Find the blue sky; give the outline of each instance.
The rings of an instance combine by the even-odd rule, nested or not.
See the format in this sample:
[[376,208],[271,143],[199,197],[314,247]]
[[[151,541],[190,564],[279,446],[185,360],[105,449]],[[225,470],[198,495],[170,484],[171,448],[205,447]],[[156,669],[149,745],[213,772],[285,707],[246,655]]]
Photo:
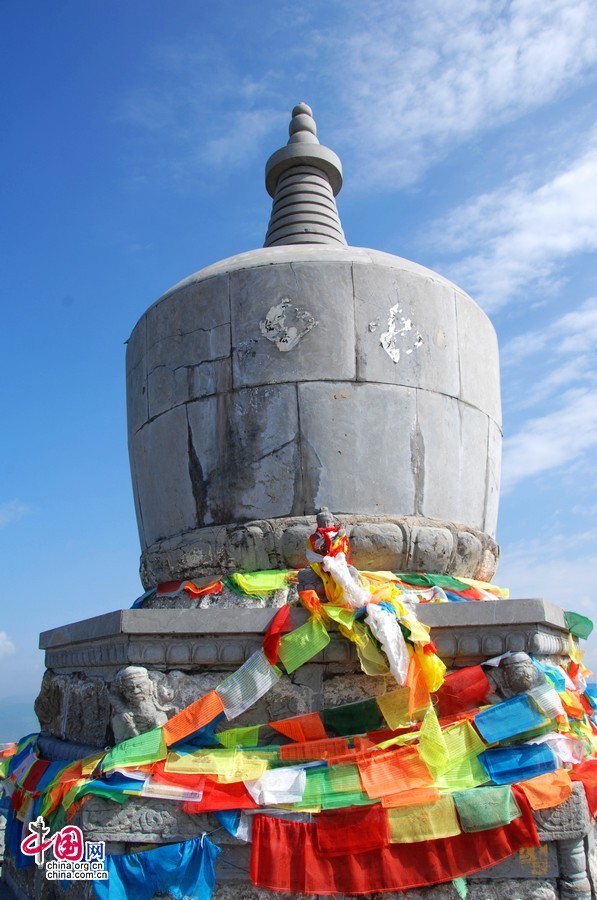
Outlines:
[[539,596],[591,616],[595,609],[597,558],[597,361],[597,119],[597,20],[591,0],[424,0],[325,0],[198,4],[195,0],[2,3],[0,26],[3,106],[1,242],[3,436],[0,453],[0,553],[4,596],[0,626],[0,698],[33,699],[43,670],[38,631],[130,604],[141,591],[137,571],[139,552],[126,451],[124,344],[141,313],[168,287],[207,264],[262,244],[272,204],[262,183],[265,159],[285,142],[291,108],[301,99],[312,105],[322,140],[344,161],[345,185],[337,201],[348,243],[402,255],[439,271],[469,292],[493,318],[501,345],[504,427],[503,485],[498,534],[503,556],[496,582],[511,587],[514,596]]

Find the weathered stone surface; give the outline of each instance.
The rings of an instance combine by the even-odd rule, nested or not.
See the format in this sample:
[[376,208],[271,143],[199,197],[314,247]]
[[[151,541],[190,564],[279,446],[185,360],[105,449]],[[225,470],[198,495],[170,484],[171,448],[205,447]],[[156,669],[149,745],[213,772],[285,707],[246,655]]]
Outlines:
[[224,522],[241,522],[267,515],[282,516],[292,514],[299,486],[300,464],[298,442],[298,417],[296,391],[292,384],[251,388],[226,395],[200,400],[188,406],[189,437],[188,448],[192,495],[195,499],[197,524],[206,525]]
[[182,364],[193,364],[203,359],[212,359],[230,354],[230,343],[224,337],[223,328],[230,324],[230,314],[228,276],[224,274],[219,276],[181,285],[174,291],[164,295],[146,311],[148,372],[158,365],[170,365],[178,360]]
[[362,523],[356,526],[347,526],[347,534],[350,541],[352,561],[357,560],[359,569],[373,571],[387,569],[391,571],[402,571],[407,564],[407,549],[406,530],[398,525],[387,521],[384,525]]
[[145,541],[150,544],[164,537],[200,526],[189,468],[189,441],[190,427],[188,423],[186,407],[180,406],[169,411],[146,425],[132,437],[130,451],[133,458],[133,468],[138,490],[139,507]]
[[145,358],[135,368],[130,370],[128,374],[128,381],[129,389],[127,392],[127,418],[129,425],[132,434],[136,433],[149,419],[149,412],[146,365]]
[[451,567],[452,573],[455,577],[466,576],[465,572],[473,569],[478,570],[483,560],[483,544],[479,538],[471,532],[459,531],[457,537],[455,557]]
[[[485,515],[487,471],[487,449],[489,420],[486,414],[451,397],[428,391],[417,390],[416,397],[417,431],[416,436],[416,468],[417,512],[428,517],[463,522],[481,530],[488,531]],[[495,530],[495,521],[490,525]]]
[[[241,569],[276,565],[271,556],[296,558],[298,551],[291,535],[284,548],[270,536],[273,528],[252,531],[250,551],[230,545],[228,530],[195,536],[198,529],[312,514],[324,504],[337,513],[386,517],[426,515],[493,533],[496,519],[500,445],[499,414],[495,335],[483,311],[442,277],[410,262],[373,251],[292,246],[266,249],[235,257],[190,277],[166,294],[148,311],[132,334],[128,355],[130,406],[129,442],[139,528],[144,549],[143,570],[157,569],[156,542],[175,542],[164,549],[174,578],[213,572],[222,556],[229,565],[240,556]],[[484,545],[477,566],[487,576],[491,570],[491,554]],[[400,556],[395,538],[389,556]]]
[[[209,526],[156,542],[143,553],[141,561],[141,579],[146,589],[168,581],[199,578],[210,575],[218,576],[236,571],[252,571],[271,568],[303,568],[306,564],[305,549],[307,536],[314,530],[315,516],[296,516],[254,521],[233,526]],[[410,570],[445,572],[491,581],[497,565],[499,549],[494,540],[483,532],[464,526],[438,520],[412,516],[363,516],[341,515],[351,542],[351,559],[357,568],[365,570]]]
[[494,537],[497,524],[501,473],[501,452],[502,434],[500,426],[491,419],[489,420],[488,437],[487,466],[484,525],[484,529],[490,536]]
[[490,321],[478,305],[458,288],[456,294],[456,312],[458,332],[461,384],[460,399],[486,412],[497,424],[501,426],[501,408],[498,346],[495,331]]
[[561,900],[593,900],[595,893],[590,877],[590,864],[587,854],[587,841],[580,838],[557,841],[557,848],[560,873],[559,887]]
[[[261,646],[263,635],[276,611],[273,607],[265,609],[211,609],[149,609],[127,610],[107,614],[42,633],[39,644],[46,652],[46,665],[60,675],[81,671],[111,680],[123,665],[144,665],[150,669],[195,671],[202,666],[218,671],[230,671]],[[562,610],[545,601],[530,599],[469,604],[430,604],[419,607],[418,615],[429,627],[440,654],[448,664],[464,665],[498,655],[509,649],[530,652],[543,657],[565,656],[568,652],[568,634]],[[345,672],[360,671],[350,644],[338,635],[332,634],[332,640],[321,659],[327,664],[346,665]],[[298,625],[305,621],[307,613],[300,609],[292,609],[293,622]]]
[[353,384],[338,382],[303,383],[298,388],[303,476],[303,495],[313,506],[302,511],[310,515],[322,506],[328,506],[333,513],[341,514],[354,512],[374,516],[410,513],[414,507],[414,479],[411,461],[411,442],[416,414],[414,390],[398,386],[378,384]]
[[129,433],[129,439],[149,419],[149,411],[147,387],[147,355],[146,324],[145,317],[142,317],[132,333],[127,343],[126,358],[127,384],[127,418]]
[[69,679],[64,675],[58,675],[47,669],[43,676],[40,691],[34,703],[34,710],[40,724],[40,730],[59,737],[62,735],[66,692]]
[[[433,277],[421,278],[419,274],[381,265],[359,265],[355,263],[353,267],[357,346],[358,380],[416,387],[459,397],[460,383],[454,290],[452,286]],[[396,361],[382,348],[381,337],[388,332],[391,310],[396,308],[398,332],[395,338]],[[420,346],[416,346],[418,334],[421,338]]]
[[88,676],[82,673],[77,673],[68,677],[47,671],[43,675],[41,690],[35,702],[35,710],[42,731],[59,738],[97,747],[105,746],[109,738],[110,706],[106,684],[101,678]]
[[103,680],[99,678],[89,677],[82,674],[75,674],[68,679],[68,683],[63,723],[63,736],[73,741],[98,746],[105,746],[109,737],[110,707],[107,688]]
[[[250,268],[232,273],[230,277],[234,379],[235,388],[261,384],[270,384],[329,379],[354,381],[355,371],[353,291],[350,259],[344,264],[336,263],[331,266],[317,262],[295,262],[262,268]],[[299,315],[294,314],[295,327],[300,327],[300,319],[308,315],[316,322],[291,350],[281,352],[276,343],[267,339],[260,328],[272,307],[279,306],[286,298],[292,302],[285,315],[289,316],[297,308]]]
[[395,683],[390,678],[382,677],[371,677],[363,678],[362,674],[338,675],[327,678],[323,684],[322,699],[322,708],[332,707],[368,699],[378,696],[395,687]]
[[182,365],[161,365],[153,369],[148,378],[148,389],[151,400],[151,415],[155,416],[172,408],[191,401],[216,394],[224,394],[231,390],[232,382],[231,363],[229,357],[211,360],[203,360],[198,355],[198,363]]
[[413,527],[410,536],[409,556],[407,570],[420,571],[431,571],[437,573],[449,573],[453,549],[453,539],[452,534],[447,528],[435,527]]
[[578,782],[574,782],[572,795],[558,806],[545,810],[537,810],[534,814],[539,836],[542,841],[566,841],[582,838],[589,832],[592,826],[592,818],[589,812],[583,785]]

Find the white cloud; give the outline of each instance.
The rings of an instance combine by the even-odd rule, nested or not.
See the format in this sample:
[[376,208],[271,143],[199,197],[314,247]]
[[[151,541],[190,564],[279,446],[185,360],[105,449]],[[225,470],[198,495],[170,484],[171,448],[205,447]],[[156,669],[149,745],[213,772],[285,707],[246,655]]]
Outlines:
[[589,449],[597,446],[597,391],[584,388],[569,391],[563,398],[564,405],[552,412],[528,420],[519,432],[504,441],[503,449],[502,492],[506,492],[525,479],[559,467],[570,465],[582,457]]
[[501,361],[503,366],[510,366],[518,364],[532,355],[544,350],[549,345],[555,345],[554,351],[558,353],[581,353],[597,347],[597,297],[590,297],[574,310],[566,313],[541,330],[532,330],[518,335],[503,346],[501,350]]
[[498,4],[485,0],[436,0],[424,3],[398,3],[388,0],[363,6],[360,22],[348,21],[337,43],[340,49],[331,62],[343,64],[338,74],[345,85],[342,98],[347,118],[347,141],[361,141],[361,157],[372,176],[386,183],[405,184],[416,180],[432,160],[471,135],[494,128],[546,103],[584,76],[589,77],[597,57],[597,23],[591,0],[581,0],[573,5],[566,0],[549,0],[540,4],[527,0]]
[[0,659],[4,656],[12,655],[16,650],[15,644],[11,641],[6,632],[0,630]]
[[[298,16],[295,4],[281,2],[278,16],[261,17],[258,25],[245,19],[247,32],[242,54],[231,54],[231,41],[239,38],[239,21],[223,41],[210,34],[192,34],[181,44],[160,46],[144,69],[143,81],[126,101],[121,118],[149,132],[163,132],[168,142],[171,169],[193,162],[193,146],[205,165],[219,165],[218,153],[205,153],[204,142],[231,152],[234,163],[249,162],[265,132],[285,125],[291,105],[301,99],[313,104],[335,149],[340,145],[352,172],[352,186],[394,188],[414,183],[432,163],[466,139],[491,130],[545,104],[592,78],[597,57],[597,21],[591,0],[542,0],[515,0],[502,4],[486,0],[427,0],[422,4],[405,0],[331,1],[324,14],[319,3],[305,1]],[[246,113],[262,118],[256,129],[250,124],[238,147],[232,136]]]
[[16,499],[0,503],[0,527],[4,527],[30,513],[30,507],[24,503]]
[[[589,388],[597,384],[597,298],[593,297],[588,299],[573,310],[559,317],[540,329],[534,329],[518,335],[504,345],[501,351],[501,363],[507,377],[504,383],[504,390],[507,406],[512,410],[527,409],[573,386]],[[520,377],[513,377],[513,372],[518,372]]]
[[435,225],[435,230],[444,237],[444,246],[451,251],[468,250],[468,254],[450,270],[450,276],[465,288],[488,310],[494,310],[508,303],[530,285],[550,290],[550,280],[565,260],[580,253],[597,249],[597,207],[594,202],[597,191],[597,132],[593,132],[586,141],[584,151],[550,180],[537,187],[514,182],[507,188],[483,195],[453,211],[447,220]]

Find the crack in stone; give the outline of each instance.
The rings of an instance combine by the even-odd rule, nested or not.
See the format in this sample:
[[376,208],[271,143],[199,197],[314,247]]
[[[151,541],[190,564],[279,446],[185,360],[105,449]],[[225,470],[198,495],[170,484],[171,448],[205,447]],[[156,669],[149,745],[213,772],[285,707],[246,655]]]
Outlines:
[[157,345],[165,341],[189,336],[198,333],[206,333],[208,334],[221,328],[227,327],[231,327],[231,322],[225,322],[209,328],[203,328],[199,327],[190,331],[184,332],[167,334],[155,340],[152,344],[147,346],[146,353],[147,354]]
[[192,431],[188,417],[188,409],[187,412],[188,457],[188,468],[192,491],[196,509],[197,528],[205,526],[205,517],[207,510],[207,486],[199,458],[194,446],[193,441]]

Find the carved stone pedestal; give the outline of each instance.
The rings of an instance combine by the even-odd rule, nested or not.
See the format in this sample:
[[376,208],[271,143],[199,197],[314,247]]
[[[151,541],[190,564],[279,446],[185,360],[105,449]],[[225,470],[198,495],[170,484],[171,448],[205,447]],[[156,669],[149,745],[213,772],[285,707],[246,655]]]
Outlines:
[[[41,646],[45,649],[47,669],[36,707],[43,731],[41,744],[45,758],[64,759],[80,757],[114,742],[111,720],[111,686],[118,671],[129,665],[144,667],[157,690],[167,693],[172,708],[181,709],[215,686],[258,648],[276,609],[145,609],[117,611],[42,633]],[[568,652],[568,632],[562,611],[544,600],[519,600],[419,606],[419,618],[429,625],[439,653],[450,668],[474,664],[510,650],[527,652],[544,659],[563,660]],[[586,900],[593,897],[587,861],[587,836],[592,828],[581,784],[575,784],[572,798],[557,808],[536,814],[542,847],[525,851],[468,879],[470,900],[515,900],[564,898]],[[253,889],[248,882],[250,847],[229,836],[212,815],[184,816],[171,801],[134,798],[122,806],[93,796],[78,813],[76,819],[87,839],[107,841],[107,852],[123,852],[143,845],[176,842],[207,832],[223,847],[217,865],[216,900],[269,897],[270,892]],[[351,644],[335,632],[326,650],[292,675],[284,678],[252,708],[234,722],[237,726],[257,724],[376,696],[386,691],[386,678],[363,676]],[[32,870],[15,870],[8,859],[3,880],[29,898],[73,897],[56,884],[45,882]],[[387,897],[454,898],[457,892],[449,884]],[[301,624],[308,614],[298,607],[291,612],[294,626]],[[78,886],[77,900],[85,900],[84,887]]]

